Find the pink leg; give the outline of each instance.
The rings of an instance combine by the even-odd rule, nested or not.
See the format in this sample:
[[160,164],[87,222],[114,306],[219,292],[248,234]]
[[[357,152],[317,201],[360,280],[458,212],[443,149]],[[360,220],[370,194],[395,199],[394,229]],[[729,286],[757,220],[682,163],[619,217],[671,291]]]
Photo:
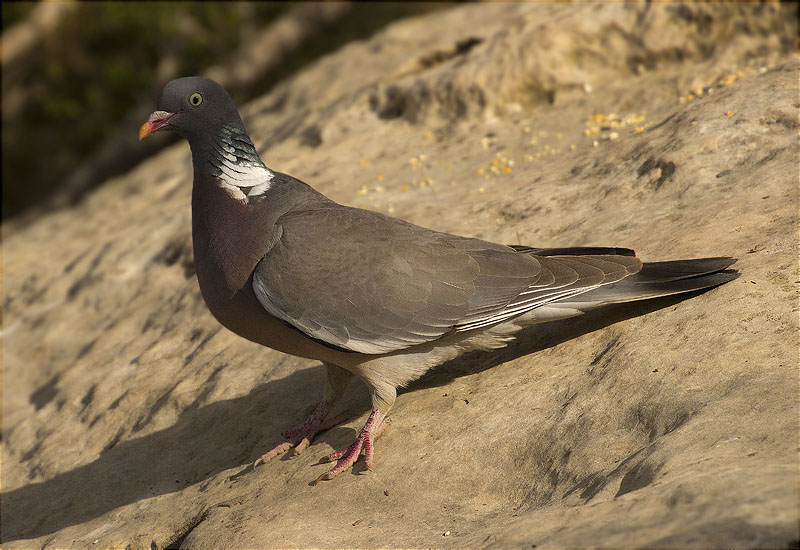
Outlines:
[[334,468],[318,477],[316,482],[323,480],[330,480],[353,465],[357,460],[362,451],[364,452],[366,465],[368,469],[372,466],[373,448],[374,439],[378,437],[385,427],[385,415],[377,409],[374,409],[358,436],[355,442],[345,449],[333,452],[327,458],[331,461],[342,459]]
[[254,464],[255,467],[262,463],[265,463],[293,447],[295,448],[294,454],[299,456],[310,445],[310,441],[316,433],[330,428],[341,422],[346,417],[344,413],[332,418],[325,418],[331,407],[327,402],[323,400],[317,406],[312,414],[301,427],[294,430],[288,430],[282,433],[287,440],[274,448],[257,459]]

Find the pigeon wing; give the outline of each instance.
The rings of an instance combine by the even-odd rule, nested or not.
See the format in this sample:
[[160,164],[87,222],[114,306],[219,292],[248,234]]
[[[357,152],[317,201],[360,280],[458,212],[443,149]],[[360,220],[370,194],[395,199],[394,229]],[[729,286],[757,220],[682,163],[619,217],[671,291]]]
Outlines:
[[[638,269],[641,264],[631,256],[537,257],[502,245],[435,232],[377,213],[333,204],[327,207],[290,212],[279,218],[280,238],[257,266],[253,275],[253,288],[260,303],[269,312],[313,338],[342,349],[369,354],[388,353],[435,340],[449,333],[486,327],[517,316],[544,303],[613,282]],[[624,263],[613,261],[625,257]]]

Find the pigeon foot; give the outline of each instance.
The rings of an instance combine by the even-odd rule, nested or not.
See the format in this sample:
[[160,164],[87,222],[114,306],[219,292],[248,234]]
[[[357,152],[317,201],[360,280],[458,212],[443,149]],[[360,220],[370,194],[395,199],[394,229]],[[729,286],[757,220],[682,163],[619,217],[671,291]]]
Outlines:
[[347,469],[353,466],[362,452],[365,456],[365,462],[368,469],[370,469],[372,464],[374,440],[382,433],[385,427],[385,415],[375,408],[372,412],[365,425],[360,432],[353,444],[346,448],[332,453],[326,457],[328,461],[332,461],[341,460],[335,467],[319,476],[314,482],[332,479]]
[[325,418],[330,409],[330,405],[323,401],[321,401],[310,416],[300,428],[285,431],[281,434],[287,439],[260,457],[254,462],[253,467],[265,463],[289,450],[294,447],[294,455],[301,455],[308,447],[315,434],[328,429],[342,422],[346,417],[346,412],[331,418]]

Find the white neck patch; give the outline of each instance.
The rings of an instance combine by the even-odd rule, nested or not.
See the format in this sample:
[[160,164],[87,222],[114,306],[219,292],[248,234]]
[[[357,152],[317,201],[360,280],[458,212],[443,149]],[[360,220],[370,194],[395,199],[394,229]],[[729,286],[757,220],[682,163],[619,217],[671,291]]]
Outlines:
[[221,187],[235,199],[247,202],[248,198],[262,195],[270,188],[274,173],[265,166],[258,156],[254,147],[244,131],[229,127],[224,127],[219,141],[215,143],[209,159]]
[[223,164],[220,168],[222,172],[218,177],[219,184],[225,191],[235,199],[247,202],[247,198],[258,196],[263,194],[270,189],[272,180],[274,173],[264,166],[256,167],[227,166]]

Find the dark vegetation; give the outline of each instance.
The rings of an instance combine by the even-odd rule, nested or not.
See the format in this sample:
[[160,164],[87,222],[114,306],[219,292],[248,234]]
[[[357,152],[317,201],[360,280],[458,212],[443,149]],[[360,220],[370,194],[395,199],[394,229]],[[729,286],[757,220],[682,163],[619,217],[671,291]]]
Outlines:
[[152,109],[160,87],[174,77],[198,74],[236,63],[237,56],[280,25],[298,29],[291,39],[264,49],[269,62],[253,65],[252,74],[225,83],[238,103],[268,92],[270,88],[311,62],[353,40],[364,39],[396,19],[448,6],[443,3],[326,3],[322,9],[319,4],[291,3],[186,3],[182,2],[2,3],[3,58],[3,118],[2,133],[3,219],[27,220],[44,211],[73,203],[99,183],[129,169],[164,143],[135,146],[136,129]]

